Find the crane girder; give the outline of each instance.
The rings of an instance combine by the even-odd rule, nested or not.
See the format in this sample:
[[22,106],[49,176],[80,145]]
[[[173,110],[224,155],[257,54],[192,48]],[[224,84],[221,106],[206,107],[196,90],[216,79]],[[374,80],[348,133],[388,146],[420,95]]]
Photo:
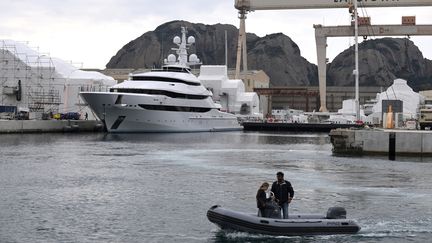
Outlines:
[[[432,25],[370,25],[366,26],[359,26],[359,35],[362,36],[407,36],[432,35]],[[354,26],[330,26],[314,25],[316,37],[348,37],[353,36],[354,30]]]
[[[235,7],[239,10],[247,11],[262,10],[294,9],[312,9],[335,8],[347,8],[353,4],[353,0],[235,0]],[[364,7],[404,7],[427,6],[432,6],[432,0],[358,0],[359,6]]]

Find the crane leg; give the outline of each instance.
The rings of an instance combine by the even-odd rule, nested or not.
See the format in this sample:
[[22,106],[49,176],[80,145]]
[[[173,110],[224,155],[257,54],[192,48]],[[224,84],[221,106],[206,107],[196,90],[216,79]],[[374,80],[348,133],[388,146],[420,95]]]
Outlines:
[[326,41],[326,37],[318,36],[316,36],[317,55],[318,71],[319,86],[320,98],[320,107],[319,111],[322,112],[328,112],[327,108],[326,99],[327,94],[326,91],[326,62],[327,64],[326,51],[327,45]]

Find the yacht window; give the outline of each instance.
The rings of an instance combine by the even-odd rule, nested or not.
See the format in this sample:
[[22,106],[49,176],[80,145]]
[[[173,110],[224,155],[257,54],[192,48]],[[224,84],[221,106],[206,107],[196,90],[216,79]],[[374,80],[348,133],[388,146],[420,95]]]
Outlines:
[[166,77],[148,76],[133,76],[132,75],[131,80],[136,81],[151,81],[166,82],[177,83],[181,83],[194,86],[199,86],[202,84],[198,82],[191,82],[179,79]]
[[153,69],[152,72],[175,72],[190,73],[190,68],[181,67],[165,66],[160,69]]
[[197,112],[204,113],[209,111],[213,108],[195,107],[191,107],[175,106],[155,105],[151,105],[139,104],[140,107],[149,110],[167,111],[182,112]]
[[110,92],[127,93],[143,94],[160,95],[164,95],[172,98],[189,99],[205,99],[209,96],[203,95],[199,95],[183,94],[169,91],[159,90],[138,89],[127,89],[117,88],[115,89],[111,89]]

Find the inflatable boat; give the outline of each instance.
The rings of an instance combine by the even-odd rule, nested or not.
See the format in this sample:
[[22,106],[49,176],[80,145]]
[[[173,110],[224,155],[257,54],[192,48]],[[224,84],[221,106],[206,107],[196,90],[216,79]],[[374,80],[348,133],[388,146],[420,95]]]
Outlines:
[[353,220],[346,219],[346,210],[341,207],[335,207],[329,208],[326,215],[292,215],[290,214],[288,219],[280,219],[280,213],[278,218],[266,218],[255,215],[239,212],[224,208],[218,205],[215,205],[210,208],[207,213],[208,219],[222,229],[227,230],[241,231],[250,233],[283,236],[319,235],[342,234],[355,234],[360,230],[360,226]]

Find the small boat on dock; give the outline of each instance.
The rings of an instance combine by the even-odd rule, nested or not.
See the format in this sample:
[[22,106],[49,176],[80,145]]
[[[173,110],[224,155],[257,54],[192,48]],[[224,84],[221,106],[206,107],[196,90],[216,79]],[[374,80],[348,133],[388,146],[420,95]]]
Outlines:
[[290,215],[288,219],[258,217],[256,215],[239,212],[224,208],[218,205],[214,205],[207,212],[207,216],[210,221],[225,230],[230,230],[246,232],[256,234],[261,234],[281,236],[325,235],[340,234],[354,234],[360,231],[361,227],[353,220],[346,219],[346,210],[341,207],[335,207],[329,208],[326,215]]

